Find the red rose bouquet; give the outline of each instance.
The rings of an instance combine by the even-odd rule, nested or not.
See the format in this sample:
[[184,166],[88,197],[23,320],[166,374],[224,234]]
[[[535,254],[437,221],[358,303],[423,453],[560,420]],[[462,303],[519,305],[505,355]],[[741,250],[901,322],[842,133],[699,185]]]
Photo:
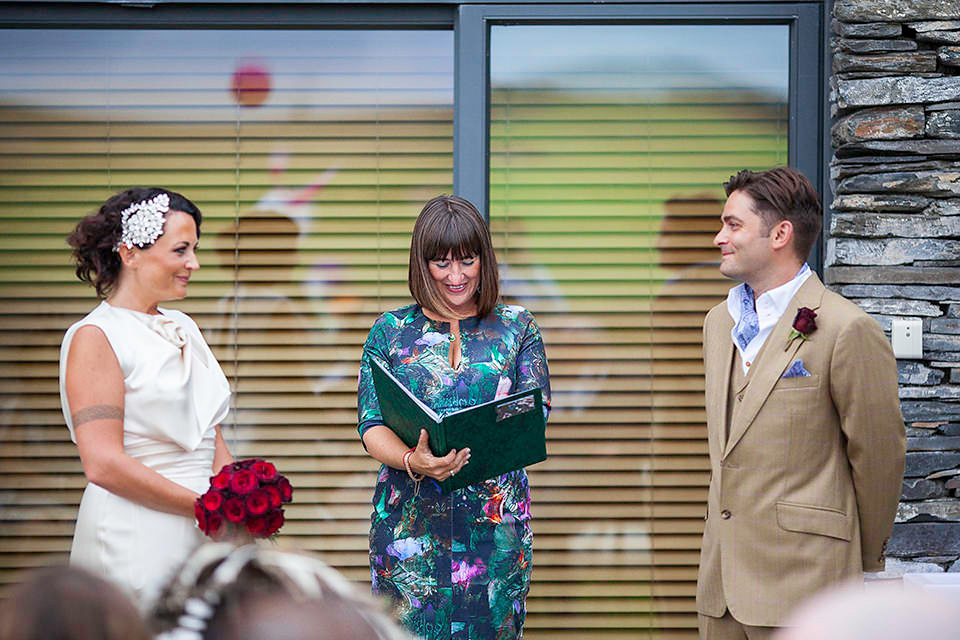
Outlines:
[[293,489],[287,478],[280,474],[272,463],[261,459],[246,459],[224,466],[210,481],[210,488],[195,502],[195,513],[198,526],[206,535],[215,540],[227,538],[231,534],[249,535],[255,538],[265,538],[276,534],[285,521],[282,505],[291,502]]

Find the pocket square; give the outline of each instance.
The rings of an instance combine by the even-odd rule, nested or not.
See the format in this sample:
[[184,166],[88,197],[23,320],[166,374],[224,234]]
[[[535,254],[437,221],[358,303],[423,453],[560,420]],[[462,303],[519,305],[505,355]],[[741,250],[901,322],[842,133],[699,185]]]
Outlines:
[[802,359],[798,359],[783,373],[782,378],[803,377],[808,377],[812,375],[804,367]]

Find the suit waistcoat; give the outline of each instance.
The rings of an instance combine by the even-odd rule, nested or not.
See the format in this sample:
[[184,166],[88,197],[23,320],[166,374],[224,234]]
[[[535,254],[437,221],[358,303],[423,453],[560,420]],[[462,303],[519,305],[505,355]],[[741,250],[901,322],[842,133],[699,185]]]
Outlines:
[[724,445],[729,438],[730,428],[741,405],[741,401],[752,378],[750,374],[756,367],[756,363],[760,360],[767,346],[766,341],[751,364],[746,376],[743,372],[742,358],[738,349],[734,348],[731,360],[731,371],[728,391],[727,412],[726,416]]
[[738,408],[738,397],[745,388],[747,383],[746,377],[743,373],[742,361],[738,349],[734,348],[731,360],[731,371],[729,381],[726,418],[724,433],[724,445],[729,438],[731,424],[732,424]]

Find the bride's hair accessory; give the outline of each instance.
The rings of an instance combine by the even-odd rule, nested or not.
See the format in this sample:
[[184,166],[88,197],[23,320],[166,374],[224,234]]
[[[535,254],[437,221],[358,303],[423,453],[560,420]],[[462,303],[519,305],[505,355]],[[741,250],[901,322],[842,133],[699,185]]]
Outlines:
[[152,198],[133,203],[121,212],[122,235],[118,246],[123,245],[130,249],[135,245],[141,247],[152,244],[163,234],[164,215],[169,209],[170,197],[165,193],[160,193]]

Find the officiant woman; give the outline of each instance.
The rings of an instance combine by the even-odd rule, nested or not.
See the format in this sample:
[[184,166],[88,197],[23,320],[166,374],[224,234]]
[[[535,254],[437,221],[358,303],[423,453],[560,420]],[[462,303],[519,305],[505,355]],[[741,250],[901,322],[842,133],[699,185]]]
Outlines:
[[520,638],[522,632],[533,561],[529,484],[523,468],[443,495],[437,482],[454,475],[470,462],[470,450],[452,450],[441,457],[432,456],[424,429],[416,446],[410,450],[382,421],[371,374],[371,360],[379,361],[424,402],[440,415],[527,389],[542,388],[545,415],[549,409],[549,382],[547,362],[539,329],[531,313],[519,306],[500,303],[498,269],[486,221],[470,202],[455,196],[438,196],[425,204],[413,227],[407,280],[414,303],[382,314],[371,329],[363,351],[358,394],[359,431],[368,453],[382,464],[374,491],[370,538],[370,562],[374,592],[392,598],[401,620],[414,633],[427,639],[475,640]]

